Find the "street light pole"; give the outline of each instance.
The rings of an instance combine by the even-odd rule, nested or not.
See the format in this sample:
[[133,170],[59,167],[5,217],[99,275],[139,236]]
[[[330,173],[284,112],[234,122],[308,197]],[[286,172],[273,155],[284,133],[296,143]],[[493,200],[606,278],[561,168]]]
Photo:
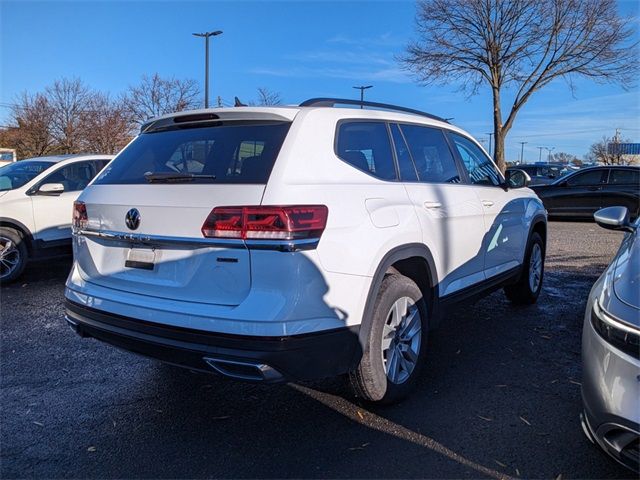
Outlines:
[[544,148],[548,151],[547,164],[549,164],[551,159],[551,152],[556,148],[554,147],[548,148],[550,147],[546,147]]
[[372,85],[367,85],[369,86],[355,86],[352,88],[360,90],[360,95],[361,109],[363,109],[364,97],[364,90],[369,89],[373,87]]
[[536,147],[539,149],[539,162],[541,162],[541,160],[542,150],[546,148],[547,147],[541,146]]
[[208,32],[200,33],[193,33],[193,36],[205,38],[205,108],[209,108],[209,38],[213,36],[221,35],[223,32],[219,30],[217,31]]
[[528,143],[529,142],[518,142],[521,144],[521,148],[520,163],[521,165],[523,162],[523,153],[524,145]]

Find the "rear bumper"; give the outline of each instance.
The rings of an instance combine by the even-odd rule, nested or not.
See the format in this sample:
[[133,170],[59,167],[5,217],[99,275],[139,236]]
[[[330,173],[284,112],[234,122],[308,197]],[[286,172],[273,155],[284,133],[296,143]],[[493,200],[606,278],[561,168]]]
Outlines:
[[273,382],[308,380],[336,376],[352,370],[360,359],[361,353],[357,326],[284,337],[258,337],[215,333],[143,321],[94,309],[66,300],[66,321],[81,336],[92,337],[126,350],[190,369],[220,373],[233,378],[252,381]]

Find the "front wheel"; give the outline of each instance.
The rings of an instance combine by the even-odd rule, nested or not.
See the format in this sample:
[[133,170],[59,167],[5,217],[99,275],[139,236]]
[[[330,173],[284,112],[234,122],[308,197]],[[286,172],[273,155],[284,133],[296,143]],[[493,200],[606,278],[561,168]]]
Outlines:
[[26,247],[20,234],[14,229],[4,227],[0,227],[0,283],[7,284],[17,279],[22,273],[26,265],[28,253]]
[[428,310],[419,287],[410,279],[394,273],[384,278],[377,296],[369,336],[366,340],[363,356],[358,367],[351,375],[352,384],[357,395],[369,401],[384,403],[396,402],[407,396],[414,387],[425,359],[428,327]]
[[521,276],[517,283],[505,287],[504,290],[507,297],[510,301],[516,304],[526,305],[535,303],[541,291],[544,273],[545,245],[540,235],[535,231],[529,239]]

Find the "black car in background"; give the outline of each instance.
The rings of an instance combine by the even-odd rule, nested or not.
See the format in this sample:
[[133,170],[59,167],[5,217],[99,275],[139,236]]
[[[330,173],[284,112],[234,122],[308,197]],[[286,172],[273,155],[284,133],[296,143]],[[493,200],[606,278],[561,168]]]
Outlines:
[[628,208],[632,220],[640,216],[640,167],[634,166],[600,166],[582,169],[560,178],[549,185],[540,185],[531,187],[541,199],[550,217],[586,218],[593,219],[593,213],[602,208],[612,206],[624,206]]
[[542,185],[551,184],[559,178],[567,174],[572,171],[565,165],[557,164],[539,163],[541,164],[523,164],[508,168],[507,171],[516,169],[525,171],[531,178],[530,185]]

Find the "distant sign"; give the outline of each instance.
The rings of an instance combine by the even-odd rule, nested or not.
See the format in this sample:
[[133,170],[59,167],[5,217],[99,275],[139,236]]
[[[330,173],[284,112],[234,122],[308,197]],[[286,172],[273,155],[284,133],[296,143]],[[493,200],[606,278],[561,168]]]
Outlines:
[[640,155],[640,143],[608,143],[607,148],[607,153],[611,155]]

